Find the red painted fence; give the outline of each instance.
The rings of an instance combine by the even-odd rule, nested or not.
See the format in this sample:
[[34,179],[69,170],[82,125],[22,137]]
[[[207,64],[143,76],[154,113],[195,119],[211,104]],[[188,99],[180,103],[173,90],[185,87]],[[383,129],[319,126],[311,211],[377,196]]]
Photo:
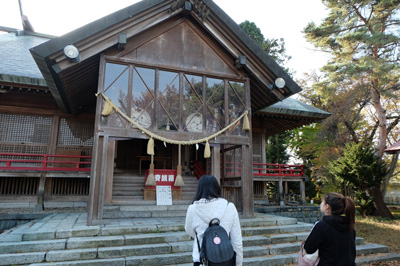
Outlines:
[[14,170],[37,171],[91,171],[91,156],[58,155],[40,154],[7,153],[0,153],[0,170]]
[[[18,170],[41,171],[91,171],[91,156],[58,155],[40,154],[7,153],[0,153],[0,170]],[[253,163],[253,176],[279,176],[296,177],[303,176],[304,172],[303,165],[273,164]],[[233,167],[227,164],[227,167],[235,172],[241,173],[241,165]]]
[[303,176],[304,174],[304,167],[303,165],[299,165],[277,164],[269,164],[257,163],[253,163],[253,176],[277,176],[296,177]]

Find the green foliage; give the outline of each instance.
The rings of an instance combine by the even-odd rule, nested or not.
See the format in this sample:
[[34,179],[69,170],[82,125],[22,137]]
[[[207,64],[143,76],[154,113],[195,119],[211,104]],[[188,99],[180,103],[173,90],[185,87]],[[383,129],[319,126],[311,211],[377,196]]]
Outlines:
[[264,37],[260,30],[256,25],[254,22],[251,22],[247,20],[243,22],[238,25],[260,46],[262,46],[264,42]]
[[263,48],[264,51],[282,67],[283,67],[285,71],[291,74],[289,69],[285,68],[285,64],[291,59],[291,56],[287,55],[286,52],[285,42],[283,38],[275,39],[274,38],[270,39],[269,38],[265,39],[261,31],[254,22],[251,22],[247,20],[239,24],[239,25],[259,46]]
[[368,196],[365,192],[361,193],[358,193],[355,201],[356,205],[360,206],[359,207],[358,210],[361,216],[365,218],[367,215],[371,215],[374,214],[375,209],[374,204],[373,205],[374,200],[373,198]]
[[290,135],[291,135],[288,131],[283,133],[278,134],[266,138],[266,163],[284,164],[288,161],[290,156],[287,152],[287,143]]
[[[381,183],[388,170],[387,165],[379,160],[375,155],[375,151],[369,143],[359,142],[361,143],[349,143],[344,150],[342,156],[328,165],[329,172],[337,178],[341,182],[352,187],[354,191],[358,193],[358,195],[363,195],[368,188],[379,186]],[[364,197],[359,200],[365,200]]]

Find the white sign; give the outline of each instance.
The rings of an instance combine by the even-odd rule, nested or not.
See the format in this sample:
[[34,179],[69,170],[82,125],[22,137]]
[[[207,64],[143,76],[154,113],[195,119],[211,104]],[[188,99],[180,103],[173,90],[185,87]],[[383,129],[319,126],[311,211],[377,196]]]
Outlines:
[[172,205],[172,199],[171,186],[156,186],[156,195],[157,205]]

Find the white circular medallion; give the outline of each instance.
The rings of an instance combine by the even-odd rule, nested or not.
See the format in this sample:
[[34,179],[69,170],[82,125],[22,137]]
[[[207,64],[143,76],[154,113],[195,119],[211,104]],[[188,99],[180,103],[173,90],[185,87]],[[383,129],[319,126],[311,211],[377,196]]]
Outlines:
[[131,119],[135,122],[137,123],[144,128],[149,128],[151,124],[151,118],[147,111],[144,110],[140,108],[132,108],[131,111]]
[[201,114],[197,112],[189,115],[186,120],[186,127],[189,132],[202,132],[202,114]]

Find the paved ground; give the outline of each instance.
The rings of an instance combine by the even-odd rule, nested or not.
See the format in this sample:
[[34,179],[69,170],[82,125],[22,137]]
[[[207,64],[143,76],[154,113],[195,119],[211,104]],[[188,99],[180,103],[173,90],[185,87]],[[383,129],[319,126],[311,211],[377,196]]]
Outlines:
[[22,225],[4,231],[0,236],[0,242],[9,241],[21,241],[23,235],[25,235],[39,232],[48,235],[53,235],[62,233],[67,235],[69,232],[89,229],[94,230],[105,230],[114,228],[135,226],[152,227],[159,225],[184,225],[185,217],[151,218],[136,218],[116,219],[108,220],[108,223],[104,225],[87,226],[87,213],[55,213],[49,215],[42,219],[34,220]]

